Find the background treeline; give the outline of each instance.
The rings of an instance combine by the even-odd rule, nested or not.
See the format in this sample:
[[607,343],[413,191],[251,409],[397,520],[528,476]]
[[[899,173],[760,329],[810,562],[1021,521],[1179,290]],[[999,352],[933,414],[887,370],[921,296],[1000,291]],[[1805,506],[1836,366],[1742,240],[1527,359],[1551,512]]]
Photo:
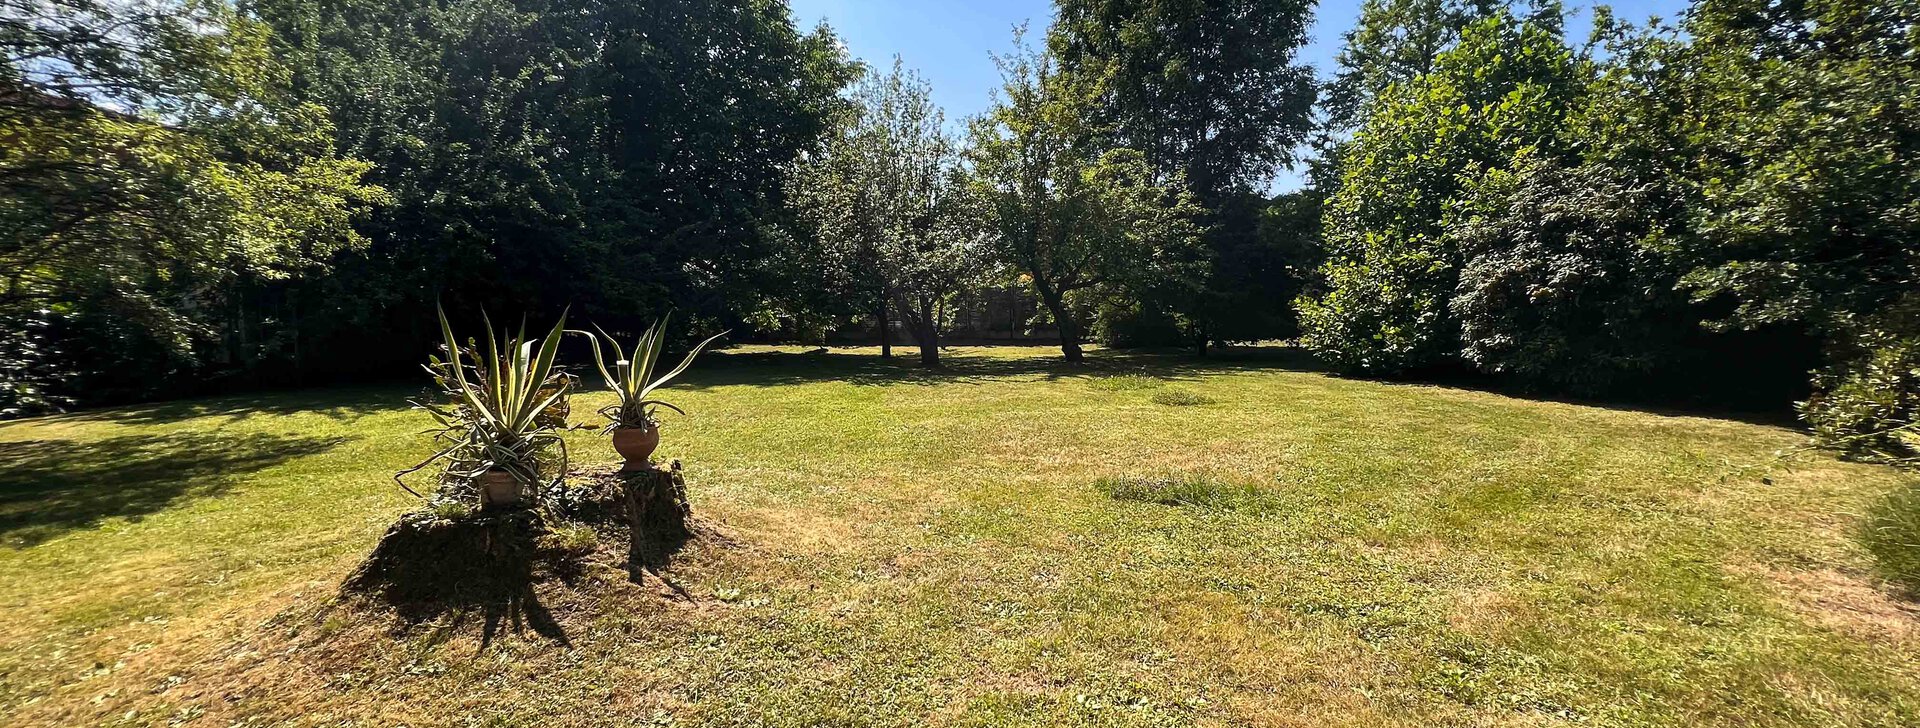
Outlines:
[[[434,300],[457,312],[549,316],[564,308],[618,331],[674,309],[695,332],[726,326],[767,335],[806,335],[847,321],[900,321],[932,365],[956,297],[982,286],[1022,285],[1069,360],[1083,343],[1188,346],[1293,337],[1345,370],[1403,377],[1483,372],[1544,393],[1807,400],[1802,413],[1826,440],[1881,459],[1911,461],[1920,391],[1920,169],[1920,0],[1698,0],[1673,26],[1624,24],[1597,8],[1591,38],[1568,38],[1560,4],[1461,0],[1369,0],[1336,65],[1321,77],[1297,60],[1313,10],[1311,0],[1060,0],[1053,24],[1004,57],[996,104],[977,119],[946,120],[912,70],[850,59],[829,28],[799,29],[779,0],[184,0],[0,0],[0,408],[11,414],[228,388],[404,376],[430,347]],[[1307,188],[1272,196],[1267,183],[1280,168],[1305,168]]]
[[1467,366],[1549,391],[1597,394],[1651,390],[1672,396],[1731,386],[1775,393],[1767,384],[1815,370],[1802,414],[1824,439],[1866,455],[1912,463],[1920,390],[1920,21],[1920,2],[1699,0],[1674,28],[1620,24],[1600,9],[1592,38],[1575,46],[1563,34],[1564,13],[1556,2],[1526,7],[1454,0],[1373,0],[1349,43],[1328,100],[1335,131],[1348,132],[1329,145],[1324,264],[1299,309],[1305,344],[1350,371],[1402,373]]

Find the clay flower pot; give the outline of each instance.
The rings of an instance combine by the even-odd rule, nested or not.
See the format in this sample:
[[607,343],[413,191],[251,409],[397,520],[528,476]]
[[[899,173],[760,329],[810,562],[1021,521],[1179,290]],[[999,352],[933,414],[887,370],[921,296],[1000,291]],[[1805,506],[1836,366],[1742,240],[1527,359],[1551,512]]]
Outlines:
[[658,426],[645,428],[621,428],[613,430],[611,437],[614,448],[625,460],[624,470],[640,470],[648,467],[651,455],[658,447],[660,438]]
[[482,509],[517,505],[522,499],[522,485],[516,477],[507,471],[495,469],[484,472],[474,480],[479,493]]

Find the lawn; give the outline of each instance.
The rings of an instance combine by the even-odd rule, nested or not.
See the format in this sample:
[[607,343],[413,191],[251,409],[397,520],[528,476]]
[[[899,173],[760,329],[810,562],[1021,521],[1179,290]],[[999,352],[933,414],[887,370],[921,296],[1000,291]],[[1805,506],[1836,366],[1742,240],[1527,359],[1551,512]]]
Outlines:
[[[388,476],[428,452],[405,389],[353,389],[191,401],[0,424],[0,724],[377,725],[1249,725],[1314,726],[1537,725],[1920,726],[1920,610],[1881,585],[1858,538],[1861,516],[1911,477],[1813,454],[1775,458],[1805,438],[1778,424],[1516,398],[1468,389],[1343,379],[1315,371],[1282,351],[1202,359],[1094,354],[1088,367],[1058,365],[1047,348],[956,348],[944,373],[880,363],[869,349],[813,355],[756,348],[709,355],[670,398],[691,414],[669,422],[662,454],[685,462],[695,510],[729,537],[684,551],[667,573],[685,597],[640,593],[551,603],[562,635],[510,629],[482,649],[471,625],[391,634],[345,627],[326,604],[347,572],[412,500]],[[583,431],[572,441],[577,461],[613,460],[606,443]],[[608,398],[591,392],[573,410],[588,413]]]

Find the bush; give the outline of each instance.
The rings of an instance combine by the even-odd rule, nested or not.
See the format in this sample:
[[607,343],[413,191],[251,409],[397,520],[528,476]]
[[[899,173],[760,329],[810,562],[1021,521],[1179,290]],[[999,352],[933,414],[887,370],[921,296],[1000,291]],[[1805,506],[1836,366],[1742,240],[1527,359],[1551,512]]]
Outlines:
[[1668,362],[1699,316],[1690,316],[1684,296],[1672,290],[1675,273],[1668,271],[1656,251],[1664,220],[1679,215],[1672,205],[1662,206],[1648,185],[1631,185],[1622,173],[1599,165],[1570,166],[1525,157],[1514,173],[1494,171],[1475,184],[1468,202],[1473,214],[1444,235],[1466,260],[1450,309],[1461,325],[1462,357],[1484,372],[1510,375],[1531,386],[1583,394],[1603,394]]
[[1834,358],[1839,361],[1815,375],[1816,394],[1800,406],[1800,414],[1811,427],[1817,443],[1863,460],[1908,467],[1920,466],[1920,296],[1912,295],[1856,335],[1855,339],[1844,344]]
[[1155,307],[1138,302],[1115,298],[1102,301],[1096,308],[1092,337],[1098,343],[1107,348],[1131,348],[1177,346],[1187,343],[1187,337],[1176,317]]
[[59,411],[67,402],[56,391],[62,378],[59,374],[53,344],[48,334],[51,325],[49,312],[37,311],[11,315],[0,315],[0,420]]

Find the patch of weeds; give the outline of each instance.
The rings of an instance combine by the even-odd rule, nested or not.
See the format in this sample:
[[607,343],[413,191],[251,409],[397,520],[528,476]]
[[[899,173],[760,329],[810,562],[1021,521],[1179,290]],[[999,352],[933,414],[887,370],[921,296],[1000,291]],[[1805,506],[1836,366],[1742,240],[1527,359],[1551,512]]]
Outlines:
[[1151,398],[1154,403],[1169,406],[1191,406],[1211,404],[1217,401],[1202,394],[1180,389],[1168,389],[1155,393]]
[[1920,598],[1920,485],[1909,484],[1897,488],[1876,504],[1869,513],[1863,536],[1865,545],[1876,561],[1882,576],[1906,590],[1909,596]]
[[1188,474],[1154,477],[1101,478],[1094,486],[1110,498],[1174,506],[1186,506],[1225,510],[1261,509],[1274,504],[1274,498],[1268,489],[1252,482],[1223,480],[1202,474]]
[[436,498],[428,503],[426,510],[434,519],[442,521],[457,521],[471,516],[476,510],[475,505],[462,499],[444,498]]
[[581,524],[565,524],[553,528],[539,537],[538,545],[541,549],[555,552],[577,554],[593,551],[597,543],[597,535],[591,527]]
[[1166,383],[1161,379],[1140,373],[1105,376],[1092,379],[1089,384],[1094,389],[1111,392],[1134,391],[1159,387]]

